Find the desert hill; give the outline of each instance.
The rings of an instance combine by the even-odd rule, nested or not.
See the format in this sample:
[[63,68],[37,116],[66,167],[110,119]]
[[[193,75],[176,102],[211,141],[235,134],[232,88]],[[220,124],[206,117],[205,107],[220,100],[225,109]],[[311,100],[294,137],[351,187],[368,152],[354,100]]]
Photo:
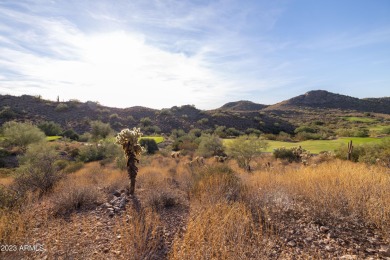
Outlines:
[[335,109],[355,111],[364,112],[370,112],[379,113],[390,114],[390,97],[380,98],[371,98],[361,99],[348,96],[344,95],[337,94],[322,90],[316,90],[314,91],[310,91],[302,95],[289,99],[263,109],[268,111],[273,110],[288,110],[292,108],[302,108],[306,107],[310,108],[329,109]]
[[249,101],[241,100],[242,101],[231,102],[224,104],[221,108],[220,106],[220,110],[243,111],[251,111],[262,110],[262,109],[267,107],[267,105],[260,104]]
[[65,102],[57,102],[41,99],[43,98],[26,95],[20,96],[0,95],[0,125],[9,120],[30,121],[37,123],[44,121],[52,121],[58,123],[65,129],[73,129],[80,134],[85,132],[90,131],[90,122],[94,120],[100,120],[106,123],[110,123],[112,128],[118,131],[126,127],[143,126],[145,133],[169,133],[174,129],[181,129],[188,131],[194,128],[198,128],[204,130],[213,130],[217,126],[224,126],[227,128],[234,128],[241,131],[251,128],[257,129],[269,133],[277,133],[280,131],[291,132],[295,129],[292,124],[279,118],[275,118],[267,115],[259,115],[259,111],[245,111],[241,112],[224,110],[216,110],[202,111],[191,105],[177,106],[170,108],[160,110],[137,106],[123,109],[103,106],[96,102],[81,102],[77,100],[72,100]]

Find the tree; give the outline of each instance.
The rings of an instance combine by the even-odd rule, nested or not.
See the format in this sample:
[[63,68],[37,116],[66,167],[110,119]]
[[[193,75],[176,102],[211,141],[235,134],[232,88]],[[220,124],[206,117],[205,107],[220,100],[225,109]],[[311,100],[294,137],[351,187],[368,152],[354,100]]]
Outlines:
[[45,193],[52,189],[57,182],[61,179],[62,173],[56,165],[55,162],[59,157],[58,154],[53,147],[49,146],[46,144],[33,144],[28,147],[26,154],[20,159],[21,165],[19,169],[15,178],[15,184],[17,188],[22,194],[26,191],[30,190],[37,191],[41,194]]
[[39,128],[35,126],[30,123],[20,123],[13,121],[4,123],[3,128],[3,134],[5,138],[5,144],[11,146],[13,145],[21,147],[24,150],[26,150],[28,145],[33,143],[40,142],[45,140],[45,135]]
[[97,140],[106,138],[109,134],[113,131],[109,123],[104,123],[98,120],[97,121],[93,121],[90,123],[91,127],[91,131],[92,139],[96,141]]
[[38,125],[39,129],[40,129],[44,132],[46,136],[56,136],[60,134],[63,131],[60,125],[52,121],[47,121],[43,122]]
[[154,154],[155,152],[159,150],[159,149],[155,140],[150,138],[143,138],[141,139],[140,140],[140,145],[145,148],[148,154]]
[[68,138],[72,140],[77,140],[79,139],[79,135],[72,129],[69,129],[65,130],[62,134],[61,132],[61,136],[67,137]]
[[240,167],[244,168],[249,171],[251,170],[250,163],[255,157],[260,155],[262,151],[268,147],[268,143],[264,140],[262,140],[257,137],[253,135],[248,136],[241,136],[235,139],[231,140],[231,142],[227,145],[227,149],[228,155],[236,159]]
[[201,140],[197,151],[200,155],[205,157],[218,156],[223,154],[223,145],[221,140],[218,136],[214,135],[202,135],[200,138]]
[[118,135],[115,142],[121,146],[125,153],[127,160],[127,168],[128,174],[130,181],[130,185],[129,194],[133,196],[135,189],[135,183],[138,170],[136,163],[139,163],[139,159],[136,157],[141,154],[143,150],[141,146],[138,141],[142,134],[139,128],[133,128],[133,130],[127,129],[123,129]]

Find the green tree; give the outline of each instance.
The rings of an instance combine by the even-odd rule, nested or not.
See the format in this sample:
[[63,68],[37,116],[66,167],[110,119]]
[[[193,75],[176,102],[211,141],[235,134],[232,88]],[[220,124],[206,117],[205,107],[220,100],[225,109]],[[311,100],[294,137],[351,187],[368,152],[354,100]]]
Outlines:
[[240,167],[244,168],[249,171],[251,170],[250,163],[256,156],[260,156],[263,150],[264,150],[268,147],[268,143],[264,140],[260,139],[256,136],[251,135],[249,136],[241,136],[237,138],[232,140],[227,146],[227,151],[228,155],[236,159]]
[[56,136],[60,134],[63,131],[60,125],[52,121],[46,121],[39,124],[38,127],[40,129],[44,132],[46,136]]
[[93,121],[90,123],[91,127],[91,133],[92,139],[96,141],[100,139],[104,139],[113,131],[109,123],[104,123],[98,120],[97,121]]
[[61,133],[61,137],[62,136],[66,137],[72,140],[77,140],[79,139],[79,135],[72,129],[69,129],[65,130],[65,131]]
[[26,150],[27,146],[30,144],[38,142],[45,140],[45,135],[39,128],[35,126],[30,123],[20,123],[12,121],[4,123],[2,128],[5,139],[5,144],[9,146],[16,146],[20,147],[24,150]]
[[221,140],[218,136],[214,135],[202,135],[200,138],[200,143],[198,148],[197,151],[198,154],[205,157],[209,157],[223,154],[224,148]]
[[59,157],[57,152],[50,146],[46,144],[33,144],[29,146],[27,151],[25,155],[20,158],[20,167],[15,178],[15,183],[17,190],[24,194],[27,190],[37,191],[41,194],[45,193],[52,189],[62,176],[62,173],[56,165],[55,162]]
[[159,150],[159,149],[155,140],[150,138],[143,138],[139,140],[141,146],[145,148],[147,153],[149,154],[153,154]]

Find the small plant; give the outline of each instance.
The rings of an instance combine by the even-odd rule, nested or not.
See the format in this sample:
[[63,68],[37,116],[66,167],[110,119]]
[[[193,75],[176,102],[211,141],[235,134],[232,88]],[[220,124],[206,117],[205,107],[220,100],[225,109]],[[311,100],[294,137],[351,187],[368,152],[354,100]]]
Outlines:
[[138,169],[135,163],[139,163],[139,159],[136,158],[142,153],[143,149],[141,145],[137,142],[142,135],[139,128],[133,128],[133,130],[127,129],[123,129],[118,135],[115,142],[121,146],[125,153],[127,161],[127,168],[128,174],[130,181],[130,187],[129,194],[132,195],[134,194],[136,177],[138,172]]
[[309,158],[310,158],[311,154],[300,146],[298,147],[286,148],[284,147],[275,149],[273,153],[273,154],[275,158],[284,159],[288,160],[290,163],[293,162],[301,162],[306,163]]

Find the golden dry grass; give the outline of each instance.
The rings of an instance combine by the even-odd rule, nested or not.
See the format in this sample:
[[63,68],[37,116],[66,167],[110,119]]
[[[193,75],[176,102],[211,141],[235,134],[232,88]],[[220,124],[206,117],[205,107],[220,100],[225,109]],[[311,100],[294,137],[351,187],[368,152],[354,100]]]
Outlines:
[[[31,239],[33,229],[39,227],[40,232],[47,232],[46,245],[49,257],[75,257],[82,247],[90,247],[98,241],[104,246],[112,246],[110,257],[128,259],[158,259],[162,257],[170,259],[262,259],[277,258],[312,257],[317,258],[336,257],[330,253],[322,254],[300,244],[300,251],[295,251],[285,245],[288,240],[283,240],[286,230],[280,227],[296,220],[303,225],[307,223],[318,223],[332,228],[332,224],[350,223],[380,231],[385,239],[390,239],[390,175],[387,169],[356,163],[334,160],[307,167],[297,164],[288,164],[268,158],[257,159],[254,163],[254,171],[249,173],[240,169],[233,160],[223,164],[208,160],[206,166],[198,167],[191,167],[186,164],[191,158],[182,158],[178,160],[157,155],[143,159],[137,179],[136,192],[141,208],[135,208],[130,206],[119,216],[115,218],[115,225],[108,227],[103,217],[94,211],[94,202],[100,203],[109,200],[113,191],[127,189],[128,179],[125,171],[121,171],[110,165],[102,168],[98,163],[88,163],[80,170],[69,175],[58,184],[52,193],[38,200],[33,195],[20,211],[0,210],[0,234],[2,243],[20,243]],[[67,202],[78,199],[69,195],[77,191],[90,192],[92,204],[79,212],[74,210],[69,221],[52,217],[53,205],[68,207]],[[163,231],[173,227],[166,224],[170,216],[167,211],[172,206],[178,213],[180,207],[188,207],[188,215],[182,231],[175,233],[171,246],[167,247]],[[78,255],[85,257],[105,257],[104,248],[92,248],[96,251]],[[264,163],[269,161],[273,164],[271,168],[263,167]],[[306,218],[299,222],[299,217]]]

